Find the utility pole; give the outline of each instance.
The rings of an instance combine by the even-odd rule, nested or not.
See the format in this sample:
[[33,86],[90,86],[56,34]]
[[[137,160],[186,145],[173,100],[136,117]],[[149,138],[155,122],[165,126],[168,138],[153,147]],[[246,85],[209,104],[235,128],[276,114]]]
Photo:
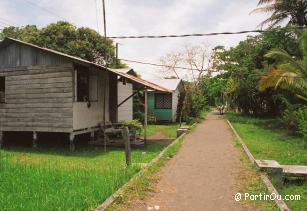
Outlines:
[[105,4],[105,0],[102,0],[103,11],[103,15],[104,29],[104,35],[105,41],[107,39],[106,24],[106,19]]
[[115,62],[116,60],[116,65],[120,64],[119,63],[118,61],[119,55],[118,57],[119,45],[120,44],[116,43],[116,56],[115,54],[116,58]]
[[[104,107],[103,105],[104,119],[103,117],[104,123],[104,127],[106,124],[106,93],[107,95],[106,88],[107,90],[106,81],[107,83],[106,79],[107,75],[105,73],[104,82],[104,90],[103,101]],[[104,37],[106,43],[107,40],[106,23],[106,19],[105,4],[105,0],[102,0],[103,11],[103,15],[104,31]],[[105,50],[104,60],[105,58],[105,64],[107,67],[107,54]]]
[[119,48],[118,50],[119,45],[120,44],[116,43],[116,60],[118,60],[118,52]]

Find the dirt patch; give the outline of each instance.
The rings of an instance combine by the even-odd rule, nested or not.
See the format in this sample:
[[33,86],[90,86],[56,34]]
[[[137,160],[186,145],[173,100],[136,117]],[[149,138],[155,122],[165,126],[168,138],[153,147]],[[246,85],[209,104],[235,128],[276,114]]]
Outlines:
[[148,137],[148,140],[161,140],[170,139],[162,132],[160,131],[158,132],[153,135]]

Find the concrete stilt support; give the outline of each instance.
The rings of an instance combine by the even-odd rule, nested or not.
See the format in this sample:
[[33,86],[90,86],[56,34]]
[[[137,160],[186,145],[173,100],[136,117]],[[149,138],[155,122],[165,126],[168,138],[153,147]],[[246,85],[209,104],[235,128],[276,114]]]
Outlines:
[[71,152],[75,151],[75,145],[74,141],[75,139],[75,135],[72,133],[71,132],[69,137],[70,143],[70,151],[73,151]]
[[37,149],[38,147],[38,141],[37,132],[34,131],[33,134],[33,140],[32,144],[33,148]]
[[268,173],[273,176],[274,176],[275,180],[279,185],[283,185],[284,183],[283,173],[283,169],[281,168],[272,168],[268,170]]
[[90,133],[90,141],[95,141],[95,132],[94,131]]
[[0,150],[2,148],[4,141],[4,135],[3,131],[0,131]]

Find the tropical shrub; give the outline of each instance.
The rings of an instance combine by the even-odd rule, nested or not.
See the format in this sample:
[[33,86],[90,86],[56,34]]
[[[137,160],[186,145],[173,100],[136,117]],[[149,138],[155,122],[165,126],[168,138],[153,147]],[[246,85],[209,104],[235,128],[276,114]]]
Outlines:
[[269,71],[263,76],[259,82],[260,92],[268,88],[273,88],[277,89],[278,88],[287,90],[295,93],[297,97],[301,99],[307,103],[307,68],[307,31],[301,34],[300,45],[303,56],[303,59],[296,59],[286,51],[281,49],[274,49],[270,51],[264,56],[268,58],[275,60],[276,64],[273,68],[269,69]]
[[294,109],[287,108],[289,109],[285,109],[282,115],[281,121],[285,128],[291,131],[296,131],[297,129],[297,111]]
[[133,97],[133,119],[136,119],[140,121],[140,122],[144,122],[145,117],[144,114],[144,91],[139,91],[138,94]]
[[299,105],[293,106],[293,105],[288,108],[284,110],[281,120],[284,127],[291,131],[295,132],[300,135],[306,138],[307,138],[307,108],[306,106],[302,107],[297,106]]
[[302,135],[305,139],[306,141],[307,139],[307,108],[305,105],[305,107],[298,109],[297,114],[297,130],[300,135]]
[[183,119],[188,123],[192,123],[190,122],[194,120],[193,119],[200,117],[202,111],[206,109],[207,103],[206,99],[201,90],[198,86],[196,86],[193,84],[186,84],[185,87],[185,97],[183,105]]
[[143,126],[139,120],[123,120],[125,121],[121,121],[121,125],[122,124],[127,127],[128,127],[130,131],[140,132],[142,130]]

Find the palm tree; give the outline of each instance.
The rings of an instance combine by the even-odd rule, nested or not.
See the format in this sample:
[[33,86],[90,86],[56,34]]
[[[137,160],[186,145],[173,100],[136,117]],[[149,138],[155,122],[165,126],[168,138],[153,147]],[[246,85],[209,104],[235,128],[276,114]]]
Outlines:
[[272,14],[269,18],[262,22],[259,26],[262,27],[266,25],[269,25],[269,29],[279,24],[283,21],[289,19],[289,23],[302,27],[307,26],[307,1],[305,0],[259,0],[258,5],[259,6],[250,13],[254,13],[256,12],[267,13],[272,13]]
[[298,97],[307,102],[307,31],[305,31],[301,38],[301,47],[303,54],[303,60],[296,60],[290,55],[286,51],[279,49],[274,49],[264,56],[266,57],[275,59],[277,61],[281,61],[281,63],[275,67],[269,70],[266,75],[261,78],[259,82],[259,87],[260,91],[264,91],[265,89],[272,88],[276,88],[274,89],[280,88],[288,90],[294,92]]

